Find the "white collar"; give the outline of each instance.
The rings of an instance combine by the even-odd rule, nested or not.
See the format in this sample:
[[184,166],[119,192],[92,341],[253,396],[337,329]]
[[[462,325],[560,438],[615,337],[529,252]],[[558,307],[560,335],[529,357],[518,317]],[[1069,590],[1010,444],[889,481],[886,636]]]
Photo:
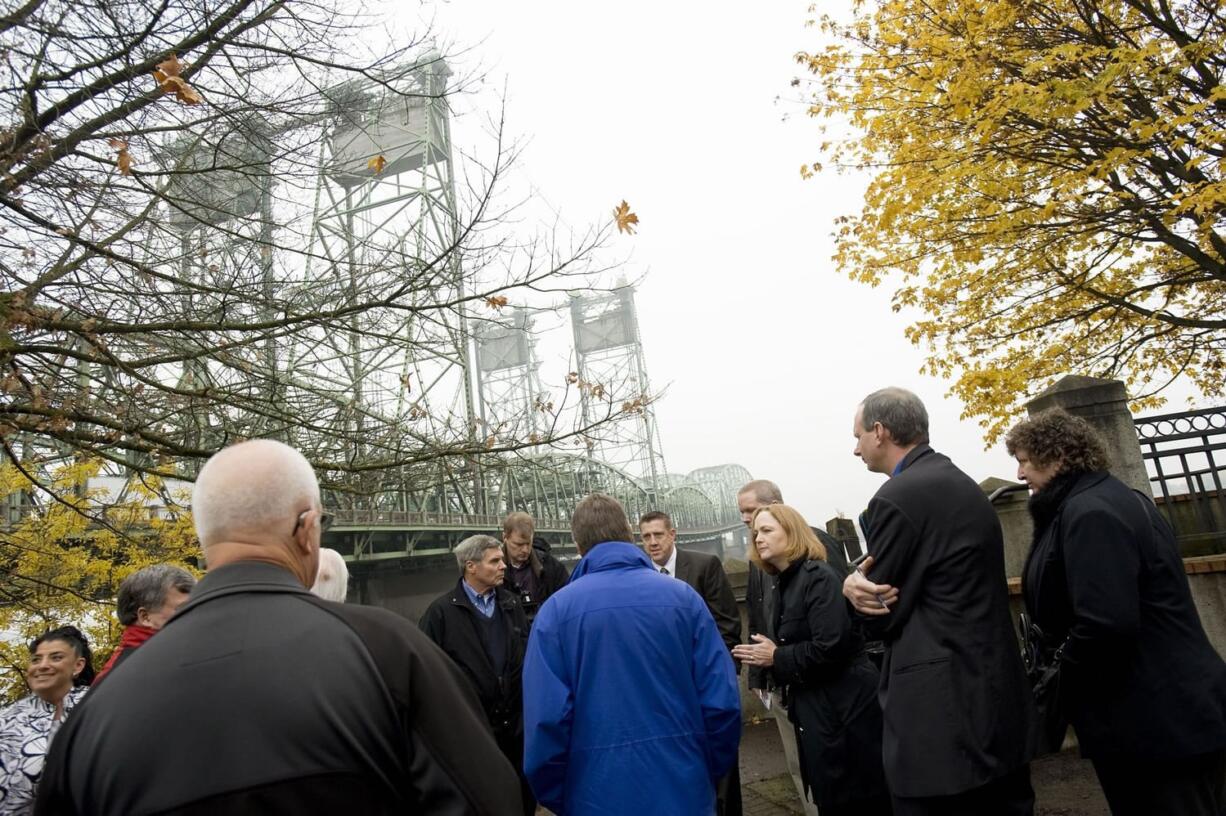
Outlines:
[[667,569],[670,576],[676,577],[676,564],[678,548],[674,545],[673,551],[670,555],[669,560],[663,565],[656,565],[653,561],[653,566],[659,571],[661,570],[661,566]]

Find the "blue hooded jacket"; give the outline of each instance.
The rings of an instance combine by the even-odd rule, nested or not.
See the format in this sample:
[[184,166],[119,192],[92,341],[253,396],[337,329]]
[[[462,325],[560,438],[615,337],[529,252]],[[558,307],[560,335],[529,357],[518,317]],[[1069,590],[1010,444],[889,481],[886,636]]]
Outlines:
[[530,635],[523,672],[525,741],[524,771],[539,802],[560,816],[678,814],[698,816],[715,813],[715,783],[734,763],[741,730],[739,693],[733,663],[703,599],[686,583],[658,573],[642,550],[627,542],[604,542],[593,547],[575,569],[568,585],[550,597],[540,609]]

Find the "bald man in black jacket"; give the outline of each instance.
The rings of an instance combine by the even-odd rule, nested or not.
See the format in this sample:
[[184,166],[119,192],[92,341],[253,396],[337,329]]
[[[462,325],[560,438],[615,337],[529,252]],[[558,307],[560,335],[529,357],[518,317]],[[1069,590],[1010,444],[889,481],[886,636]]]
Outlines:
[[255,813],[333,816],[340,813],[387,814],[415,813],[502,816],[520,802],[516,774],[496,744],[469,681],[444,653],[409,622],[386,610],[324,601],[307,590],[316,577],[320,535],[327,522],[311,466],[294,450],[271,440],[253,440],[221,451],[202,468],[193,493],[193,513],[210,571],[158,637],[145,644],[103,686],[88,695],[56,735],[40,786],[34,813],[44,816],[124,816],[155,813],[182,816],[223,816]]

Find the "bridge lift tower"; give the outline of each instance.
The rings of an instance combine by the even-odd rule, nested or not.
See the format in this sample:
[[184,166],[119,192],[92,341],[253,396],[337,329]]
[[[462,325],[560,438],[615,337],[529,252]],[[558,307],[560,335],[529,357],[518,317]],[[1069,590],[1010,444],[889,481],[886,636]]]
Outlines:
[[[362,440],[368,425],[397,429],[410,428],[417,439],[475,439],[478,424],[473,397],[471,340],[464,311],[465,286],[455,247],[459,231],[446,84],[450,72],[441,57],[430,55],[419,62],[411,77],[418,88],[413,95],[385,93],[369,87],[345,86],[328,91],[332,120],[325,140],[311,232],[311,259],[337,284],[358,294],[371,277],[403,284],[426,310],[418,317],[410,310],[396,321],[366,326],[356,314],[342,330],[325,335],[298,363],[331,371],[340,397],[348,400],[349,410],[336,416],[348,435]],[[473,512],[482,504],[480,472],[474,467],[466,472],[437,472],[423,491],[420,476],[411,484],[385,485],[385,493],[398,509]],[[460,303],[449,309],[437,309],[439,303]]]
[[474,371],[477,383],[478,410],[481,422],[487,433],[496,436],[509,433],[521,438],[533,439],[539,436],[544,426],[541,400],[546,397],[539,376],[540,362],[537,357],[532,334],[533,320],[527,309],[515,309],[505,321],[487,323],[474,330],[476,350]]
[[606,423],[587,439],[587,454],[638,479],[654,502],[666,488],[666,471],[650,396],[650,390],[635,308],[633,286],[625,285],[610,292],[571,296],[570,307],[577,372],[581,385],[581,410],[585,426],[611,408],[610,394],[635,394],[641,401],[641,407],[615,422]]

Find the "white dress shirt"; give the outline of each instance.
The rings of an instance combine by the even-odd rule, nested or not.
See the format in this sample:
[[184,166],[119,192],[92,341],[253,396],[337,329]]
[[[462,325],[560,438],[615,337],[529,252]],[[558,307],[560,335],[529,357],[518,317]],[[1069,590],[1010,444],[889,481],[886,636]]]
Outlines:
[[658,571],[661,571],[665,567],[668,571],[669,576],[676,577],[676,568],[677,548],[674,546],[668,561],[663,565],[659,565],[653,564]]

